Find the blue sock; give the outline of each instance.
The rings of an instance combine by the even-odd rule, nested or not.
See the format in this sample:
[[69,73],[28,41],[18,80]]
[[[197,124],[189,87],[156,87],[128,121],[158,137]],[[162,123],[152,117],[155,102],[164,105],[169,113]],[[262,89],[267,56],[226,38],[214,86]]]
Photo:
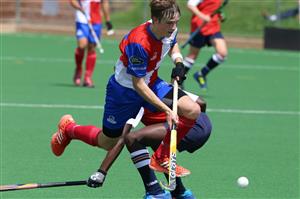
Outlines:
[[159,184],[154,172],[149,166],[150,162],[150,158],[148,150],[145,148],[133,152],[130,154],[133,162],[138,170],[143,181],[146,192],[147,192],[152,195],[155,195],[163,193],[163,191]]
[[212,57],[207,63],[205,67],[202,68],[201,72],[204,77],[212,70],[219,65],[218,61],[217,63]]

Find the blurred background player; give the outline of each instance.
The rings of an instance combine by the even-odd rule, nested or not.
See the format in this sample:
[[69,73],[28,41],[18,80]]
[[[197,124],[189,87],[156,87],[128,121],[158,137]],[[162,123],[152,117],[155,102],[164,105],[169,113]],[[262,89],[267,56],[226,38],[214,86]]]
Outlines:
[[227,56],[227,48],[225,40],[221,32],[221,26],[220,22],[222,19],[219,13],[212,16],[213,12],[221,6],[222,2],[221,0],[188,0],[187,7],[192,13],[191,24],[191,32],[193,32],[199,27],[205,23],[198,34],[189,42],[190,46],[188,54],[184,59],[184,64],[186,69],[186,73],[191,69],[195,62],[197,58],[201,48],[205,46],[212,46],[215,48],[215,52],[205,65],[200,71],[195,72],[193,76],[196,81],[199,85],[201,89],[207,89],[207,83],[206,76],[215,68],[220,64],[223,63]]
[[77,48],[75,50],[75,61],[76,65],[75,72],[73,79],[75,85],[80,87],[81,83],[82,73],[82,65],[86,50],[86,68],[83,81],[83,86],[88,87],[94,87],[92,79],[97,57],[97,54],[95,50],[96,42],[89,28],[88,24],[89,20],[99,40],[101,38],[102,26],[102,15],[104,16],[106,23],[107,30],[107,34],[113,34],[113,29],[112,25],[110,21],[110,17],[109,0],[69,0],[71,5],[76,9],[75,17],[76,25]]

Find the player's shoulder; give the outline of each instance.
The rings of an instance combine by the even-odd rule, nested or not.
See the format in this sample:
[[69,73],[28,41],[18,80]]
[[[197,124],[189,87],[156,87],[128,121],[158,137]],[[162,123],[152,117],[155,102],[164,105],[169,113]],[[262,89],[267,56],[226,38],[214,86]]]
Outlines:
[[151,23],[146,22],[146,23],[140,25],[131,30],[128,36],[131,40],[137,40],[137,41],[141,39],[142,38],[147,37],[147,29],[150,24]]
[[151,23],[147,22],[145,23],[140,25],[131,30],[127,37],[128,42],[131,43],[137,43],[143,45],[141,46],[146,46],[150,44],[149,35],[148,31],[147,30],[150,24]]

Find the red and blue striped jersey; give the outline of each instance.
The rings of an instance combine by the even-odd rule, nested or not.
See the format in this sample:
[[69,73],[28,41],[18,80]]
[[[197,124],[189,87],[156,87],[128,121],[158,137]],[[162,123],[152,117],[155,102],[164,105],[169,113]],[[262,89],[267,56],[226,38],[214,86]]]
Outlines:
[[170,50],[176,43],[177,29],[174,31],[170,37],[165,37],[161,39],[156,38],[150,28],[151,20],[130,31],[122,40],[119,46],[121,53],[120,57],[116,64],[115,73],[115,78],[118,83],[125,87],[134,89],[132,82],[132,76],[144,78],[146,83],[151,86],[158,77],[158,70],[162,61],[167,54]]

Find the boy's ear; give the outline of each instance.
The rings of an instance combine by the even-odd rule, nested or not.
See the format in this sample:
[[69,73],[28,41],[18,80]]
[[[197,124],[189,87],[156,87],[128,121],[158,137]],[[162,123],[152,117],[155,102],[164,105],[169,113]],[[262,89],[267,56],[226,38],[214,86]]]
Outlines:
[[152,20],[153,24],[159,23],[159,21],[157,17],[152,17]]

